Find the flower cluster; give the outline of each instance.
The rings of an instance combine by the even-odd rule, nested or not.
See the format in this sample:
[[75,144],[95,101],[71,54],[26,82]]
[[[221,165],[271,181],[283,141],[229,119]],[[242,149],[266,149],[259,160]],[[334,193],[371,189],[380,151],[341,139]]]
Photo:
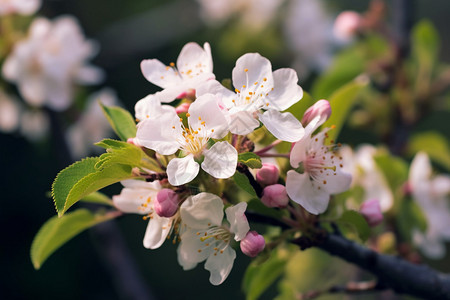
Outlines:
[[[302,99],[303,93],[294,70],[286,68],[273,71],[270,61],[257,53],[247,53],[238,59],[232,73],[233,90],[228,89],[215,79],[210,46],[206,42],[203,48],[195,43],[188,43],[182,50],[176,62],[165,65],[157,59],[144,60],[140,66],[146,79],[164,89],[138,101],[135,107],[135,117],[138,122],[136,137],[128,141],[151,152],[164,172],[163,180],[148,182],[134,179],[122,182],[124,188],[120,195],[113,198],[116,207],[123,212],[141,214],[150,221],[144,238],[144,247],[152,249],[159,247],[167,237],[172,237],[175,242],[180,241],[178,252],[179,263],[186,270],[194,268],[199,262],[206,261],[205,268],[211,272],[210,282],[215,285],[221,284],[230,273],[236,254],[232,247],[231,241],[241,242],[241,251],[252,258],[264,249],[264,238],[255,231],[251,231],[245,214],[247,203],[232,201],[224,188],[224,180],[231,178],[239,169],[246,168],[239,160],[239,154],[252,151],[254,146],[247,136],[262,126],[279,142],[295,143],[290,154],[291,170],[282,175],[277,165],[266,163],[256,172],[256,179],[248,172],[257,189],[262,189],[261,202],[268,207],[288,208],[290,199],[298,203],[312,215],[326,211],[331,194],[341,193],[350,187],[351,175],[342,171],[343,162],[336,145],[326,145],[327,128],[316,134],[317,129],[331,116],[331,107],[327,100],[321,100],[306,111],[301,122],[299,117],[284,111]],[[154,175],[154,171],[141,169],[139,173],[149,178]],[[163,104],[177,99],[183,99],[178,107]],[[195,187],[206,190],[193,196],[189,187]],[[234,204],[226,208],[224,221],[224,204]],[[286,178],[285,184],[281,181],[281,177]]]

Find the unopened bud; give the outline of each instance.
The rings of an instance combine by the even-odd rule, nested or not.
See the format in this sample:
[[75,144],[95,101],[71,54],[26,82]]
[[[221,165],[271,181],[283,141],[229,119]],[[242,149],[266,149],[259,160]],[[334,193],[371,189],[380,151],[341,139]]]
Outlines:
[[331,108],[330,103],[326,100],[319,100],[312,106],[308,108],[304,114],[301,122],[303,126],[304,126],[308,125],[311,121],[319,116],[320,117],[317,121],[319,127],[322,124],[330,117],[331,113]]
[[154,203],[154,209],[157,214],[162,217],[172,217],[177,211],[178,210],[179,198],[176,192],[170,189],[163,189],[158,192],[156,199]]
[[193,89],[188,89],[188,90],[180,94],[175,98],[180,99],[187,98],[193,100],[195,99],[195,97],[196,91]]
[[263,236],[259,234],[255,231],[249,231],[245,237],[245,238],[241,240],[240,245],[241,251],[246,255],[250,257],[256,257],[265,247],[265,241]]
[[178,114],[183,113],[187,113],[190,106],[190,103],[185,102],[176,107],[176,113]]
[[262,203],[268,207],[274,207],[283,208],[287,206],[289,201],[285,186],[284,186],[280,184],[273,184],[275,185],[270,185],[264,188],[263,192],[263,196],[261,198]]
[[360,212],[364,217],[368,223],[371,227],[377,226],[379,224],[383,221],[383,215],[382,215],[380,203],[378,199],[371,199],[362,203],[360,208]]
[[262,163],[262,168],[257,171],[256,175],[256,179],[258,183],[265,186],[275,184],[278,182],[279,176],[279,170],[277,166],[271,163]]
[[360,14],[356,12],[352,11],[345,11],[340,13],[336,19],[334,24],[333,31],[336,38],[344,42],[349,41],[353,37],[360,27],[362,22],[362,18]]

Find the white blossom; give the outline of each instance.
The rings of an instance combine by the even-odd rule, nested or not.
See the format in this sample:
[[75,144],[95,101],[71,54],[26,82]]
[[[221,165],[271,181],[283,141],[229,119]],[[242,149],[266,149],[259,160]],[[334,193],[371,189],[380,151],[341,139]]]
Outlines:
[[192,269],[200,262],[206,260],[205,269],[210,270],[210,282],[214,285],[219,285],[225,280],[231,271],[236,254],[234,249],[230,245],[231,240],[240,241],[245,237],[250,228],[245,213],[247,204],[242,202],[234,206],[228,207],[225,211],[227,217],[228,225],[222,223],[224,214],[223,211],[224,206],[220,197],[210,193],[201,193],[197,195],[189,197],[181,206],[180,211],[183,226],[186,230],[180,235],[181,241],[178,250],[178,261],[184,270]]
[[92,41],[86,40],[76,19],[69,16],[63,16],[52,21],[42,18],[35,19],[30,27],[29,34],[27,38],[18,42],[15,46],[12,53],[7,57],[3,65],[3,76],[11,82],[16,83],[22,96],[30,105],[37,106],[46,105],[54,110],[61,111],[69,107],[73,100],[74,88],[75,83],[90,84],[99,82],[102,78],[102,73],[100,69],[86,64],[87,60],[97,53],[97,47]]
[[168,110],[156,117],[149,116],[139,123],[135,140],[137,144],[153,150],[162,155],[172,155],[180,149],[185,156],[181,158],[172,158],[167,165],[168,180],[171,185],[178,186],[189,182],[197,176],[200,167],[196,160],[202,156],[205,158],[201,164],[202,169],[216,178],[230,178],[235,172],[237,161],[237,150],[226,141],[217,142],[208,149],[208,143],[210,139],[222,139],[228,132],[228,121],[219,100],[213,94],[205,94],[190,105],[187,115],[188,119],[188,127],[184,126],[181,118],[175,113],[175,108],[167,106]]
[[172,63],[167,66],[157,59],[149,59],[141,61],[141,70],[145,78],[150,82],[164,89],[158,93],[161,102],[172,102],[174,99],[182,97],[184,94],[196,89],[202,84],[208,80],[216,78],[213,72],[213,64],[210,47],[209,43],[205,43],[203,49],[196,43],[191,42],[185,45],[179,54],[176,65]]
[[12,14],[17,13],[23,15],[29,15],[33,14],[38,10],[41,5],[41,0],[4,0],[0,1],[0,16],[3,16]]
[[235,88],[235,92],[228,90],[215,80],[207,82],[197,89],[197,97],[207,93],[212,93],[220,97],[229,111],[230,115],[230,131],[235,134],[244,135],[248,134],[258,127],[261,121],[272,134],[279,139],[291,142],[295,142],[303,136],[304,132],[303,125],[289,112],[281,113],[281,112],[297,102],[302,98],[303,94],[302,88],[297,83],[298,79],[294,70],[287,68],[279,69],[273,72],[270,61],[257,53],[249,53],[242,56],[237,60],[236,65],[232,72],[233,84]]
[[113,196],[113,204],[121,211],[127,213],[134,213],[144,215],[144,219],[149,219],[149,221],[143,241],[144,248],[155,249],[160,247],[166,239],[172,228],[175,218],[169,218],[161,217],[156,213],[154,211],[154,203],[157,193],[162,189],[159,181],[149,182],[131,179],[132,180],[126,180],[121,182],[124,187],[119,195]]
[[449,204],[450,182],[450,176],[446,175],[442,175],[432,176],[432,168],[427,154],[423,152],[419,152],[415,157],[411,164],[409,176],[409,187],[411,188],[413,198],[421,208],[427,220],[427,227],[426,232],[422,232],[417,229],[413,229],[413,238],[414,242],[426,256],[435,259],[441,258],[445,256],[445,242],[450,240],[450,208]]

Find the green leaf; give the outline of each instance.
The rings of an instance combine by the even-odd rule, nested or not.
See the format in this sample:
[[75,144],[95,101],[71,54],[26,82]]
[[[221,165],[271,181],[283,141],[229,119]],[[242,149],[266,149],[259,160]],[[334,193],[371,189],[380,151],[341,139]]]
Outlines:
[[127,165],[116,164],[103,169],[99,170],[84,177],[80,180],[71,188],[69,193],[66,199],[65,204],[63,210],[57,212],[60,217],[74,204],[79,200],[84,197],[94,192],[112,184],[123,180],[133,178],[134,176],[131,172],[132,168]]
[[80,201],[91,203],[100,204],[106,205],[114,207],[114,205],[112,201],[109,197],[102,193],[98,192],[94,192],[80,199]]
[[246,294],[246,300],[253,300],[258,299],[260,295],[274,283],[283,273],[289,257],[284,249],[277,249],[272,251],[271,256],[262,264],[258,264],[254,260],[248,267],[244,276],[243,283],[243,289]]
[[257,195],[254,189],[250,183],[249,180],[246,175],[243,174],[239,172],[235,172],[234,176],[233,174],[233,179],[237,186],[238,186],[246,192],[252,196],[257,197]]
[[346,120],[348,115],[355,104],[359,94],[367,85],[368,81],[363,79],[359,79],[349,83],[342,87],[332,94],[329,100],[332,109],[332,113],[329,119],[324,123],[323,127],[332,127],[333,125],[336,127],[328,132],[329,140],[336,140]]
[[250,168],[257,169],[261,168],[262,166],[261,158],[259,156],[252,152],[246,152],[238,155],[238,162],[240,162],[246,165]]
[[435,63],[438,57],[438,53],[440,45],[439,35],[437,31],[433,25],[429,20],[422,20],[415,25],[412,31],[412,49],[413,55],[416,59],[418,63],[420,68],[426,69],[428,73]]
[[357,212],[352,210],[347,210],[343,214],[336,222],[344,231],[349,230],[354,233],[356,233],[362,241],[366,241],[370,234],[370,228],[366,220],[361,214]]
[[433,131],[423,132],[413,135],[410,139],[407,150],[409,155],[414,156],[418,152],[423,151],[427,153],[432,160],[446,168],[450,171],[450,148],[447,139],[442,135],[438,133]]
[[54,181],[52,185],[52,196],[54,200],[55,207],[58,213],[63,211],[67,198],[73,186],[80,180],[86,176],[92,173],[96,172],[95,165],[100,159],[97,157],[90,157],[77,162],[71,165],[59,172]]
[[100,101],[99,103],[107,119],[111,125],[116,134],[118,135],[121,140],[125,141],[129,138],[132,138],[136,136],[136,124],[132,116],[129,112],[122,108],[115,106],[109,106],[103,105]]
[[83,231],[102,222],[110,220],[118,216],[118,214],[94,214],[86,209],[80,209],[78,210],[67,214],[61,218],[55,216],[50,219],[42,226],[32,242],[31,251],[30,253],[32,262],[35,269],[39,269],[49,256],[68,241]]
[[284,215],[286,211],[287,210],[282,210],[278,209],[270,208],[264,205],[259,198],[254,198],[247,202],[248,206],[247,207],[247,211],[257,212],[257,213],[277,219],[281,219]]

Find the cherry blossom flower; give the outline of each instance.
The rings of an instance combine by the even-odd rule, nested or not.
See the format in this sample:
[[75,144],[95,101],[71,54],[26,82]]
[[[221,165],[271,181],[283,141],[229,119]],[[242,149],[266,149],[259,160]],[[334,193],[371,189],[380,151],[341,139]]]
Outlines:
[[231,240],[240,241],[245,238],[250,228],[245,213],[247,204],[242,202],[225,210],[229,226],[222,224],[224,215],[223,210],[224,207],[221,198],[211,193],[202,193],[188,198],[181,206],[180,213],[183,225],[187,229],[180,235],[181,241],[178,250],[178,261],[185,271],[192,269],[200,262],[206,260],[205,269],[210,270],[210,282],[214,285],[219,285],[225,280],[231,271],[236,254],[234,249],[230,245]]
[[38,10],[41,5],[41,0],[4,0],[0,1],[0,14],[1,16],[8,15],[16,13],[23,15],[29,15],[33,14]]
[[188,119],[188,127],[184,126],[182,120],[176,113],[174,108],[155,118],[149,117],[139,123],[135,140],[137,144],[153,150],[162,155],[172,155],[180,149],[187,156],[180,158],[172,158],[167,166],[168,181],[171,185],[178,186],[189,182],[197,176],[200,167],[196,160],[204,156],[204,160],[201,164],[202,169],[216,178],[230,178],[235,172],[237,161],[237,152],[235,148],[225,141],[215,143],[211,148],[207,149],[208,143],[211,139],[221,139],[228,133],[228,120],[217,97],[211,94],[205,94],[190,105],[187,115]]
[[213,64],[210,47],[209,43],[205,43],[203,49],[196,43],[191,42],[185,45],[179,54],[176,65],[172,62],[168,67],[156,59],[149,59],[141,61],[141,70],[145,78],[150,82],[165,89],[158,93],[162,102],[171,102],[175,99],[181,97],[184,93],[188,93],[196,89],[202,84],[208,80],[216,78],[213,72]]
[[441,258],[445,256],[445,241],[450,241],[450,208],[449,204],[450,182],[450,176],[446,175],[439,175],[432,178],[432,168],[427,154],[423,152],[419,152],[414,158],[410,168],[409,179],[409,185],[412,191],[413,198],[421,208],[427,220],[427,227],[426,232],[422,232],[417,229],[413,230],[413,238],[414,242],[426,256],[435,259]]
[[357,148],[355,152],[348,146],[343,146],[340,151],[341,155],[343,158],[344,171],[352,174],[352,186],[361,186],[364,191],[363,202],[372,199],[377,199],[379,200],[382,212],[386,212],[392,207],[394,199],[392,192],[383,174],[376,164],[374,158],[377,152],[377,148],[368,144],[363,144]]
[[257,53],[247,53],[238,59],[232,73],[233,84],[235,88],[235,92],[228,90],[215,80],[207,82],[197,89],[197,97],[207,93],[212,93],[218,95],[229,110],[230,116],[230,131],[235,134],[244,135],[249,134],[260,125],[260,120],[272,134],[277,138],[285,141],[294,142],[298,140],[303,136],[304,132],[303,125],[289,112],[281,113],[281,112],[297,102],[302,98],[303,94],[302,88],[297,83],[298,79],[294,70],[287,68],[279,69],[273,72],[270,61]]
[[138,101],[135,106],[135,117],[137,121],[139,121],[150,118],[154,119],[159,117],[165,113],[169,113],[174,110],[172,106],[166,105],[161,105],[161,100],[158,94],[151,94]]
[[55,110],[60,111],[65,110],[71,103],[73,99],[73,88],[75,83],[89,84],[98,83],[102,78],[102,73],[100,69],[86,64],[87,60],[97,52],[96,45],[91,41],[85,39],[78,23],[75,18],[68,16],[63,16],[52,21],[42,18],[35,19],[30,27],[29,36],[16,44],[12,52],[6,59],[2,69],[5,79],[17,84],[21,95],[30,105],[37,106],[46,105]]
[[296,169],[302,166],[304,173],[299,173],[295,170],[287,171],[286,186],[287,193],[292,200],[298,203],[308,211],[313,214],[323,213],[327,208],[331,194],[341,193],[349,188],[351,183],[351,175],[347,173],[343,172],[343,160],[341,156],[333,150],[333,146],[326,146],[324,143],[328,129],[326,129],[314,136],[305,135],[300,141],[296,142],[291,152],[290,159],[291,166]]
[[19,131],[24,137],[33,142],[39,141],[43,139],[48,135],[50,127],[50,120],[48,114],[42,110],[30,109],[25,111],[21,114],[20,125]]
[[171,218],[160,217],[158,214],[154,213],[154,202],[158,192],[162,189],[159,181],[149,182],[131,179],[122,181],[121,183],[124,187],[119,195],[113,196],[114,205],[121,211],[127,213],[134,213],[144,215],[144,219],[149,219],[149,221],[143,241],[144,248],[155,249],[160,247],[166,239],[172,228],[172,225],[175,221],[175,217]]

